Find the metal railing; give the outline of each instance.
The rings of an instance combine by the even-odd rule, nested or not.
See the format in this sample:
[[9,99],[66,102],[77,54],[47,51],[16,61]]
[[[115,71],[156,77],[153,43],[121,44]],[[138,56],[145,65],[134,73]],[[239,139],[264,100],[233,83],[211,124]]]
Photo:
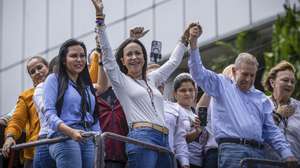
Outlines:
[[[95,168],[104,168],[105,166],[105,160],[104,162],[105,154],[105,141],[107,138],[132,144],[141,146],[148,149],[162,153],[166,153],[170,155],[172,162],[172,167],[174,167],[175,168],[177,164],[176,161],[174,154],[168,148],[157,145],[144,142],[131,138],[123,136],[114,133],[108,132],[104,132],[106,133],[102,133],[100,136],[96,136],[96,145],[98,144],[98,146],[96,146],[96,151],[97,151],[95,158]],[[100,147],[101,149],[98,148]]]
[[[91,137],[95,138],[95,148],[96,146],[95,154],[94,167],[97,168],[104,168],[105,166],[105,140],[109,138],[110,139],[112,139],[141,146],[148,149],[162,153],[166,153],[170,155],[172,161],[173,167],[177,166],[176,165],[176,160],[174,154],[168,148],[153,144],[147,143],[131,138],[123,136],[114,133],[108,132],[107,132],[100,134],[100,135],[94,132],[86,132],[81,135],[84,137]],[[71,138],[66,136],[60,136],[62,137],[58,137],[49,139],[44,139],[26,143],[17,144],[12,146],[11,148],[13,151],[37,146],[47,144],[51,144],[65,141]],[[2,153],[2,149],[0,149],[0,154]]]
[[[241,168],[251,168],[259,166],[261,167],[264,166],[264,167],[267,166],[270,168],[287,168],[287,163],[283,161],[268,160],[264,159],[249,158],[245,158],[241,160],[240,164]],[[297,168],[300,168],[300,165],[298,164]]]

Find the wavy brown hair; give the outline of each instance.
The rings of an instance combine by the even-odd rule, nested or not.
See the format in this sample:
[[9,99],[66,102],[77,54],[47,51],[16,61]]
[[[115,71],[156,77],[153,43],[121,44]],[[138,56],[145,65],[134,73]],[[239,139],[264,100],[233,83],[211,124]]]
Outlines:
[[296,71],[294,66],[290,63],[289,62],[284,60],[285,61],[282,61],[278,64],[273,67],[269,72],[267,76],[265,82],[264,80],[264,85],[265,89],[271,92],[273,92],[273,87],[271,85],[270,81],[271,79],[275,80],[277,76],[277,74],[278,72],[287,70],[291,71],[295,74]]

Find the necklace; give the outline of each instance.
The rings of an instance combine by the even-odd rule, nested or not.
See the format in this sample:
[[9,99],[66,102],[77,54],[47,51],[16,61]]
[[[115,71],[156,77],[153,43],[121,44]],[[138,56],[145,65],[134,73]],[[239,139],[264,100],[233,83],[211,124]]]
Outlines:
[[154,96],[153,91],[149,85],[148,84],[146,80],[142,80],[145,82],[146,86],[146,88],[138,81],[135,79],[134,80],[135,82],[142,87],[146,89],[147,92],[149,97],[150,97],[151,104],[153,108],[156,113],[155,113],[157,117],[157,112],[154,102]]

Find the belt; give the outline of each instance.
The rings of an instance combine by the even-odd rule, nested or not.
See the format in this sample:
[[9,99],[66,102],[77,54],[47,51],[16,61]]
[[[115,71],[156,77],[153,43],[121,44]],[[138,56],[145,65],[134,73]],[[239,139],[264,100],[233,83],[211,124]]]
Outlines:
[[263,143],[259,142],[255,140],[248,139],[242,138],[221,138],[217,140],[217,142],[219,145],[223,143],[233,143],[237,144],[246,145],[250,146],[254,148],[263,149],[264,147]]
[[160,125],[148,122],[137,122],[132,124],[132,128],[151,128],[156,130],[162,133],[167,135],[169,131],[168,132],[168,128],[161,126]]

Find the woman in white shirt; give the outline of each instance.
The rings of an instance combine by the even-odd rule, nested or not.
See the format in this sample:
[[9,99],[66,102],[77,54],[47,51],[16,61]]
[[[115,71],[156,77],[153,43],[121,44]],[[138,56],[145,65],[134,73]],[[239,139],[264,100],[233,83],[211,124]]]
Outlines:
[[[146,75],[147,61],[147,53],[143,44],[138,39],[127,39],[120,45],[116,52],[116,57],[112,55],[112,50],[106,35],[104,23],[103,4],[101,0],[92,0],[96,10],[96,16],[97,30],[100,38],[100,46],[103,53],[103,63],[111,82],[113,89],[123,108],[130,130],[128,137],[134,138],[146,142],[158,145],[165,147],[169,147],[168,142],[168,130],[164,118],[164,101],[163,97],[157,88],[158,84],[165,82],[173,71],[179,66],[185,51],[188,44],[188,37],[183,35],[168,61],[160,68]],[[145,167],[149,168],[160,167],[171,167],[170,156],[143,148],[143,147],[131,144],[127,144],[126,148],[128,157],[128,167]],[[188,30],[184,33],[188,35]]]

